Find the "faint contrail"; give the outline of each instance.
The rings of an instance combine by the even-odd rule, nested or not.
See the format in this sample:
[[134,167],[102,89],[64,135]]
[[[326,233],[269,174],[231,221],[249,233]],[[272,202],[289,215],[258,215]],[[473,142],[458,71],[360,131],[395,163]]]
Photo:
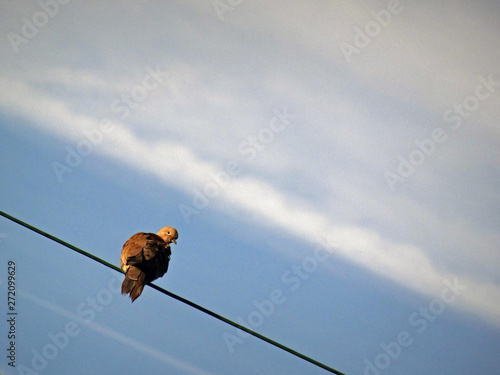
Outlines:
[[88,322],[81,317],[46,300],[42,299],[22,290],[19,290],[19,294],[23,297],[57,314],[68,318],[121,343],[129,346],[141,352],[178,368],[188,373],[195,375],[209,375],[211,374],[195,366],[177,359],[169,355],[147,346],[133,339],[100,324],[93,322]]

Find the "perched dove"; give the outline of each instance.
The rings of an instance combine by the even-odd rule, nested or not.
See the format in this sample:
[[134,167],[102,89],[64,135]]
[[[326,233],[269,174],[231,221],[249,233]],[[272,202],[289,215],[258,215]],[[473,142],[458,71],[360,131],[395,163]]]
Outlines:
[[171,254],[170,243],[175,243],[178,238],[178,233],[176,229],[169,227],[164,227],[156,234],[143,232],[135,234],[127,240],[123,246],[121,257],[121,267],[125,273],[125,278],[122,284],[121,294],[130,294],[132,302],[140,296],[143,290],[145,284],[163,276],[167,272]]

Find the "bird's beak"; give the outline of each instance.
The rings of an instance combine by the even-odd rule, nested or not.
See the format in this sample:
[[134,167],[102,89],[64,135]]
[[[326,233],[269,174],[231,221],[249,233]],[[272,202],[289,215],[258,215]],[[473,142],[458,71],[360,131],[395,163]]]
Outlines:
[[172,239],[172,241],[174,244],[178,244],[177,243],[175,239]]

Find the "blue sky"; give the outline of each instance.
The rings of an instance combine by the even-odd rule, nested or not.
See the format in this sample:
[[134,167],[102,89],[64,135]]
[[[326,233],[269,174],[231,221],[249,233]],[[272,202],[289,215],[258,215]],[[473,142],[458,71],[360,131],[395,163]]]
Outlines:
[[[348,374],[499,373],[500,332],[499,182],[500,6],[496,1],[465,2],[365,1],[304,1],[112,2],[103,3],[39,1],[4,4],[1,17],[0,112],[2,176],[0,209],[118,265],[122,245],[131,234],[173,225],[181,233],[167,273],[157,284]],[[0,372],[7,374],[128,373],[132,372],[190,374],[253,373],[322,374],[322,370],[254,338],[242,338],[234,329],[149,288],[133,305],[116,291],[122,276],[4,219],[0,221],[1,294],[7,300],[7,262],[14,259],[17,269],[16,369],[2,357]],[[8,348],[6,312],[2,319],[2,346]]]

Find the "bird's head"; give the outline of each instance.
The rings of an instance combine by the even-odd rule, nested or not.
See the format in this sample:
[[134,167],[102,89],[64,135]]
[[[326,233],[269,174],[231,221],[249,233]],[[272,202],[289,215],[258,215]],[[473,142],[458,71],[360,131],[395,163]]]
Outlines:
[[160,237],[168,244],[172,243],[172,242],[176,244],[176,240],[178,239],[178,233],[176,229],[171,227],[164,227],[156,234]]

